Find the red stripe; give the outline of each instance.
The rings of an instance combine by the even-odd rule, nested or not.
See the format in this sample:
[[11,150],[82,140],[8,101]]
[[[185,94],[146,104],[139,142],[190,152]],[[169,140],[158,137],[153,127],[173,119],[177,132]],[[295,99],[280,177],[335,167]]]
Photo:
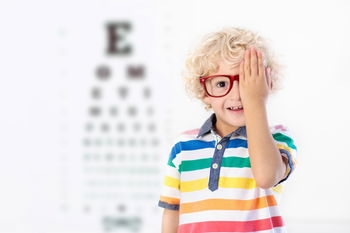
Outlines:
[[275,125],[275,129],[281,129],[283,131],[287,131],[284,127],[283,125],[279,124],[280,125]]
[[275,227],[280,227],[284,225],[283,220],[281,216],[277,216],[269,218],[257,220],[247,221],[210,221],[193,223],[183,224],[179,226],[178,233],[193,233],[214,232],[252,232],[266,230],[271,229]]
[[193,130],[184,131],[183,134],[193,135],[194,134],[198,134],[199,133],[199,129],[191,129]]

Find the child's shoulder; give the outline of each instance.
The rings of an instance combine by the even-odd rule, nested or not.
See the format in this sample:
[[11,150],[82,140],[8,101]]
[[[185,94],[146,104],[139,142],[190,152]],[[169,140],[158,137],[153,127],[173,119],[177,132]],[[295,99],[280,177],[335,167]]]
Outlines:
[[295,137],[295,132],[288,127],[284,124],[277,124],[270,127],[271,133],[276,141],[281,142],[287,143],[291,148],[296,149],[295,142],[296,144]]
[[270,132],[273,134],[281,133],[286,135],[290,135],[290,129],[284,124],[275,124],[268,127],[270,128]]
[[198,128],[193,128],[195,129],[186,130],[181,132],[181,131],[176,135],[174,139],[174,143],[183,142],[192,140],[196,140],[198,139],[197,136],[199,132],[200,129]]
[[196,129],[192,129],[181,132],[180,135],[182,135],[192,137],[194,136],[195,138],[198,134],[200,129],[198,128],[194,128]]

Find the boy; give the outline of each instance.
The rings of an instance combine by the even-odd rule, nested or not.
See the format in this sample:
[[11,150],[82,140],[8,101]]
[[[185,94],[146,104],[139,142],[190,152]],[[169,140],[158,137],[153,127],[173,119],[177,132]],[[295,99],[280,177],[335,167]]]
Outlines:
[[295,168],[296,147],[289,131],[282,125],[268,126],[266,104],[269,93],[276,90],[276,84],[278,80],[278,66],[271,55],[263,38],[249,31],[238,28],[226,28],[222,30],[206,35],[201,43],[189,56],[186,63],[186,81],[187,89],[206,104],[206,109],[212,108],[214,112],[199,129],[186,131],[178,136],[171,150],[165,172],[164,181],[158,205],[164,208],[162,223],[162,233],[242,232],[262,232],[267,233],[286,232],[283,220],[280,214],[278,205],[282,184],[289,176]]

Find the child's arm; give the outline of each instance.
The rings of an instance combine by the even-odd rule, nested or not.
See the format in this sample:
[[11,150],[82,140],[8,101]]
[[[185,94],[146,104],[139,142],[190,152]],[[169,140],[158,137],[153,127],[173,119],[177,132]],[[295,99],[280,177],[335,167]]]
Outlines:
[[172,210],[164,208],[162,219],[162,226],[161,233],[177,233],[178,229],[179,219],[179,210]]
[[287,161],[281,154],[270,132],[266,115],[266,109],[262,103],[245,107],[245,111],[247,130],[248,148],[252,170],[255,179],[258,186],[262,188],[271,188],[284,178],[287,167]]
[[286,171],[286,160],[283,160],[280,152],[269,129],[266,108],[266,100],[270,89],[271,79],[268,73],[266,76],[265,68],[263,64],[263,57],[260,51],[257,53],[255,49],[248,49],[245,54],[244,59],[240,65],[240,79],[239,83],[240,87],[240,94],[242,99],[246,123],[249,156],[254,177],[258,186],[262,188],[268,188],[272,187],[285,177]]

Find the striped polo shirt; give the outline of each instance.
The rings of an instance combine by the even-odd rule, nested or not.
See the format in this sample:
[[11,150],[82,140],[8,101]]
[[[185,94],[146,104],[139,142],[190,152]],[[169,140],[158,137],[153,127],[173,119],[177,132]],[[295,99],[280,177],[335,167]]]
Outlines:
[[296,162],[295,158],[297,149],[288,129],[282,125],[270,126],[270,131],[279,149],[280,153],[288,159],[288,167],[284,178],[272,188],[264,189],[257,186],[252,173],[248,150],[246,130],[245,126],[240,127],[231,133],[221,138],[215,131],[216,116],[214,112],[199,129],[190,130],[182,133],[178,136],[173,144],[164,170],[165,174],[158,206],[165,208],[179,211],[179,222],[178,233],[227,232],[248,232],[275,233],[286,232],[284,221],[280,214],[278,205],[284,182],[295,169]]

